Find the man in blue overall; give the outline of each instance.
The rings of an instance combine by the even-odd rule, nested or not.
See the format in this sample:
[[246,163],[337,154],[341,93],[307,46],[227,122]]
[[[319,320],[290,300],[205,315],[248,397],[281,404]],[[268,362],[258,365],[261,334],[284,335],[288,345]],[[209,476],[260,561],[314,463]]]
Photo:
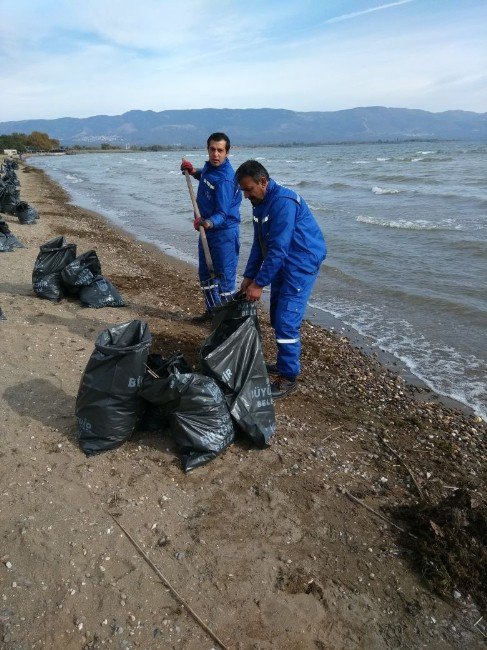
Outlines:
[[[240,246],[239,235],[240,216],[239,211],[242,195],[235,178],[235,172],[227,157],[230,149],[230,139],[223,133],[217,132],[211,134],[207,141],[208,155],[209,159],[201,169],[195,169],[190,161],[183,160],[181,167],[182,172],[188,171],[189,174],[199,181],[196,199],[201,216],[201,223],[197,217],[194,221],[194,228],[199,231],[200,225],[204,226],[215,272],[218,276],[221,296],[216,288],[210,297],[205,290],[206,311],[202,315],[194,317],[192,321],[201,323],[211,320],[211,308],[226,297],[230,297],[235,290],[238,259]],[[198,246],[199,256],[199,278],[202,286],[209,281],[210,276],[206,263],[200,237]]]
[[268,373],[276,376],[271,385],[272,395],[275,399],[283,397],[295,390],[297,384],[296,379],[300,371],[299,359],[301,350],[300,329],[306,306],[321,265],[326,256],[326,244],[322,233],[314,217],[304,200],[295,192],[276,183],[261,164],[253,159],[242,164],[236,171],[236,177],[245,197],[251,201],[253,208],[254,238],[241,287],[249,301],[259,301],[265,286],[271,285],[270,310],[271,324],[275,331],[278,354],[276,364],[267,364]]

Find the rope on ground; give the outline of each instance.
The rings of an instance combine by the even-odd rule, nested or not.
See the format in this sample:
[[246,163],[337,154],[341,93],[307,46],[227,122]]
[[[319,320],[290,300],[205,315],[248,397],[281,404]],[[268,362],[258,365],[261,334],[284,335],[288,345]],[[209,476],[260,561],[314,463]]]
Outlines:
[[188,612],[206,633],[224,650],[230,650],[209,627],[204,622],[196,613],[187,602],[168,581],[157,567],[130,534],[113,514],[109,513],[112,518],[126,536],[142,557],[149,565],[162,581],[164,585],[172,594],[176,599]]
[[388,450],[393,456],[395,456],[408,472],[416,488],[421,499],[424,501],[424,495],[421,488],[414,475],[412,471],[403,459],[400,454],[393,449],[381,436],[377,436],[380,441]]
[[339,491],[347,496],[351,500],[356,503],[360,505],[373,514],[386,522],[390,525],[402,532],[406,533],[415,539],[419,539],[415,535],[397,525],[389,519],[380,513],[376,511],[370,507],[362,501],[353,495],[344,488],[339,486]]

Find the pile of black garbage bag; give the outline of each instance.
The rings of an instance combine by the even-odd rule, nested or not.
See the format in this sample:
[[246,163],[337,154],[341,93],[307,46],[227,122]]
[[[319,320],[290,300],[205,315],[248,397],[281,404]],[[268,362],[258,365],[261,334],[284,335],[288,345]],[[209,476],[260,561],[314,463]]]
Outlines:
[[19,188],[20,184],[15,169],[18,169],[18,163],[12,160],[6,159],[2,166],[2,170],[0,174],[0,212],[12,215],[17,216],[21,224],[33,224],[39,217],[37,210],[24,201],[20,201],[20,192]]
[[81,380],[76,405],[80,447],[88,456],[119,447],[138,430],[153,431],[170,436],[179,449],[183,469],[187,472],[208,462],[223,452],[240,434],[257,447],[265,447],[275,431],[275,415],[269,380],[264,360],[255,305],[238,298],[216,313],[213,332],[204,342],[200,352],[201,373],[195,373],[179,352],[168,358],[149,353],[151,335],[145,322],[137,320],[110,327],[100,334]]
[[76,253],[77,245],[68,243],[64,236],[59,236],[40,246],[40,251],[35,262],[32,277],[33,288],[36,295],[41,298],[56,302],[67,296],[78,298],[84,306],[93,308],[112,307],[124,307],[124,300],[112,283],[101,274],[101,265],[95,251],[90,250],[77,257]]

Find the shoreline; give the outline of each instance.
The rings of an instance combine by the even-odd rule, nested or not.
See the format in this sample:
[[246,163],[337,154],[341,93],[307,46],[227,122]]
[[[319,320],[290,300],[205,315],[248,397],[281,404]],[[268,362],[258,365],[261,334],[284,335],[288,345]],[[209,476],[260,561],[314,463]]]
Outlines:
[[[11,647],[98,648],[110,645],[156,650],[160,647],[209,650],[214,644],[161,585],[160,581],[113,522],[118,519],[190,605],[232,650],[311,650],[318,647],[389,650],[425,646],[481,649],[487,631],[469,588],[457,582],[441,599],[426,582],[405,538],[393,526],[408,527],[395,510],[404,504],[420,510],[425,503],[441,503],[459,489],[467,490],[473,503],[483,503],[486,425],[466,413],[432,401],[417,402],[414,388],[340,335],[303,322],[303,372],[297,392],[275,403],[277,430],[266,449],[255,449],[242,437],[213,462],[184,475],[169,431],[138,433],[116,450],[86,458],[78,446],[74,406],[80,380],[99,333],[109,325],[135,319],[147,320],[152,334],[152,351],[166,356],[179,350],[197,370],[199,362],[198,349],[210,330],[189,320],[203,306],[195,269],[132,237],[97,214],[70,204],[68,194],[41,171],[27,165],[18,169],[22,199],[40,211],[37,224],[21,225],[11,215],[1,215],[26,248],[0,254],[0,304],[7,319],[0,322],[4,352],[1,358],[2,460],[0,518],[2,601],[0,641]],[[77,255],[96,247],[103,273],[127,301],[124,308],[87,309],[71,298],[55,303],[37,298],[32,291],[32,270],[40,245],[60,234],[78,245]],[[268,359],[276,352],[267,313],[260,307],[263,348]],[[479,548],[465,543],[462,556],[478,558]]]
[[[376,358],[385,369],[397,374],[405,380],[414,390],[415,397],[418,402],[433,401],[443,405],[447,408],[457,409],[472,417],[478,417],[473,407],[459,400],[439,392],[418,376],[400,359],[393,354],[383,349],[366,336],[360,333],[356,329],[327,312],[315,309],[308,304],[306,319],[315,325],[323,328],[339,337],[345,336],[353,347],[371,357]],[[70,204],[91,213],[96,218],[103,220],[117,232],[122,233],[130,238],[135,242],[148,247],[162,256],[166,263],[173,261],[175,265],[194,273],[197,268],[197,261],[196,256],[191,263],[163,251],[159,246],[150,243],[118,225],[106,215],[99,213],[78,205],[70,195],[68,190],[62,187],[60,183],[51,177],[43,170],[35,168],[46,175],[50,182],[55,183],[66,195]],[[269,294],[265,291],[262,302],[268,312],[269,306]],[[107,150],[102,153],[113,153]]]
[[367,337],[360,333],[352,327],[328,313],[322,311],[313,314],[317,324],[333,332],[338,336],[344,336],[349,340],[350,344],[368,356],[376,358],[384,368],[399,375],[409,386],[415,390],[415,399],[420,403],[432,400],[441,404],[448,408],[460,410],[470,417],[479,417],[471,406],[451,397],[444,395],[428,385],[426,381],[419,377],[400,359],[391,353],[381,348]]

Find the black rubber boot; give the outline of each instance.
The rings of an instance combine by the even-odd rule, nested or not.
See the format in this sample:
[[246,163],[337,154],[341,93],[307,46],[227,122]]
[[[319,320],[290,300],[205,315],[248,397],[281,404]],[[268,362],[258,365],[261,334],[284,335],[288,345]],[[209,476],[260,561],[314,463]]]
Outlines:
[[212,318],[212,315],[210,311],[206,311],[202,314],[197,316],[192,317],[191,321],[194,323],[202,324],[204,323],[211,322]]
[[297,383],[296,379],[290,379],[279,375],[271,385],[271,392],[273,399],[279,399],[285,397],[297,389]]

